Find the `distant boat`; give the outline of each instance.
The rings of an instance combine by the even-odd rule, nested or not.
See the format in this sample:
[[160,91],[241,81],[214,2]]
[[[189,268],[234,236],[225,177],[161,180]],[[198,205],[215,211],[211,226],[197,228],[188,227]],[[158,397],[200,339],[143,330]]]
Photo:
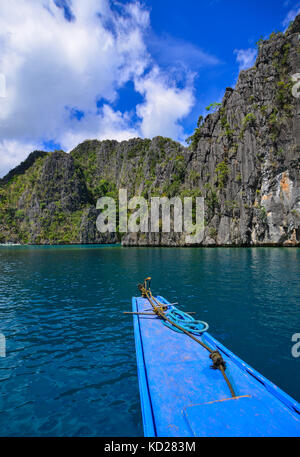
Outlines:
[[[132,305],[139,384],[144,433],[148,437],[296,437],[300,437],[300,404],[293,399],[225,347],[207,332],[197,335],[190,330],[185,333],[165,320],[165,316],[177,314],[179,326],[185,328],[185,314],[178,312],[176,307],[161,296],[153,297],[148,287],[146,278],[142,292],[143,297],[133,297]],[[222,362],[220,369],[212,369],[215,354]],[[202,343],[193,340],[190,334]]]

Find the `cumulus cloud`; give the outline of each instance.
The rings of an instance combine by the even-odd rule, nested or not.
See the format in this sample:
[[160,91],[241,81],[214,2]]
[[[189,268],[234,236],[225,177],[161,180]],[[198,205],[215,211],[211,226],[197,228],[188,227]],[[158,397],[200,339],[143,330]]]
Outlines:
[[[95,136],[114,134],[121,139],[125,116],[118,129],[115,121],[113,129],[110,123],[112,119],[111,110],[103,108],[101,112],[97,111],[96,100],[101,99],[112,102],[117,98],[117,89],[134,76],[142,74],[148,64],[148,56],[143,40],[143,29],[148,26],[149,15],[139,4],[123,6],[121,15],[112,11],[107,0],[72,0],[72,10],[75,20],[70,21],[66,20],[63,9],[57,7],[53,0],[12,0],[1,4],[0,21],[0,68],[6,79],[6,96],[0,99],[0,129],[1,173],[15,165],[30,152],[33,146],[41,146],[43,141],[54,140],[64,147],[73,147],[70,141],[66,142],[65,138],[75,137],[74,128],[80,137],[90,134],[96,124],[100,129],[93,132]],[[92,126],[87,129],[75,119],[70,117],[71,108],[80,109],[90,121]],[[124,138],[128,136],[128,130],[124,129]],[[120,115],[115,112],[115,118]],[[107,126],[107,133],[103,132]]]
[[[174,74],[168,77],[156,64],[147,47],[145,36],[150,30],[149,11],[136,0],[111,5],[109,0],[12,0],[1,3],[0,20],[0,73],[5,76],[6,88],[5,97],[0,97],[0,176],[23,160],[33,149],[43,149],[43,144],[49,142],[60,144],[63,149],[69,150],[87,138],[108,138],[121,140],[136,136],[166,135],[181,140],[184,134],[179,121],[189,113],[194,103],[192,73],[186,68],[185,82],[178,85]],[[113,108],[118,98],[118,92],[129,80],[134,82],[136,91],[143,95],[144,101],[137,106],[135,112],[121,112]],[[189,47],[189,59],[202,58],[203,63],[216,64],[214,58],[195,48]],[[80,116],[73,115],[80,112]]]
[[108,139],[114,139],[120,141],[139,136],[140,131],[130,126],[131,122],[130,113],[122,113],[119,111],[115,111],[108,105],[105,103],[96,116],[92,114],[88,114],[80,123],[80,128],[76,128],[76,124],[73,124],[72,127],[61,135],[60,140],[66,150],[70,150],[76,145],[88,138],[101,140]]
[[248,68],[252,67],[255,63],[256,58],[257,54],[257,50],[253,48],[249,48],[247,49],[235,49],[234,52],[236,55],[236,59],[239,65],[239,71],[248,69]]
[[159,131],[164,132],[164,135],[172,138],[183,139],[183,130],[179,123],[180,119],[188,114],[194,103],[193,89],[189,85],[183,89],[179,89],[173,84],[163,75],[159,71],[156,66],[148,76],[135,81],[136,90],[144,96],[145,102],[137,106],[137,114],[142,120],[140,127],[143,136],[152,137]]

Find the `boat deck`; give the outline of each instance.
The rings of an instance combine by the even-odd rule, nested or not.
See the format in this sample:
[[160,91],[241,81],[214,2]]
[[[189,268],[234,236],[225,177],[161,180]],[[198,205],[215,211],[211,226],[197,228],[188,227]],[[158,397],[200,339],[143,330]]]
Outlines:
[[[211,361],[207,350],[186,335],[172,330],[165,326],[157,316],[142,316],[133,315],[140,391],[144,429],[145,436],[155,437],[228,436],[300,436],[300,405],[294,400],[236,356],[206,332],[201,338],[211,349],[220,351],[227,365],[226,373],[234,388],[237,398],[233,398],[220,370],[211,369]],[[151,310],[151,306],[147,299],[134,297],[132,301],[133,312],[143,312]],[[170,304],[162,297],[157,297],[161,303]]]

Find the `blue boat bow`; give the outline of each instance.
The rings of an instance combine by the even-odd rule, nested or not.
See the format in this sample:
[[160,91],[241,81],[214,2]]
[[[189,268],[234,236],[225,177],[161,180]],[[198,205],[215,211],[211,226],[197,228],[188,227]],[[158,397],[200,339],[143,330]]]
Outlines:
[[[211,361],[206,349],[183,333],[175,332],[165,325],[159,316],[136,314],[133,317],[141,404],[144,430],[144,435],[150,437],[194,437],[222,436],[229,437],[250,437],[269,436],[288,437],[300,436],[300,405],[288,395],[231,352],[207,332],[198,337],[205,345],[221,354],[226,364],[226,374],[235,392],[234,398],[220,371],[211,369]],[[135,314],[149,312],[149,300],[144,297],[132,297],[132,309]],[[157,301],[169,307],[172,306],[164,297],[156,296]]]

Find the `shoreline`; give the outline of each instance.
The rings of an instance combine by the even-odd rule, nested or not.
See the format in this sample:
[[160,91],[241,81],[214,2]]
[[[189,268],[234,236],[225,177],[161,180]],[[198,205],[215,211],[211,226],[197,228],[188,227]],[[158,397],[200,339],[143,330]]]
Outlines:
[[45,244],[32,244],[10,243],[0,243],[0,247],[42,247],[74,247],[78,246],[87,247],[111,247],[134,248],[182,248],[186,249],[191,248],[195,249],[216,248],[300,248],[300,243],[296,244],[276,244],[272,243],[266,244],[246,244],[240,245],[232,244],[234,245],[222,244],[198,245],[159,245],[155,244],[143,245],[122,245],[122,243],[80,243],[58,244]]

